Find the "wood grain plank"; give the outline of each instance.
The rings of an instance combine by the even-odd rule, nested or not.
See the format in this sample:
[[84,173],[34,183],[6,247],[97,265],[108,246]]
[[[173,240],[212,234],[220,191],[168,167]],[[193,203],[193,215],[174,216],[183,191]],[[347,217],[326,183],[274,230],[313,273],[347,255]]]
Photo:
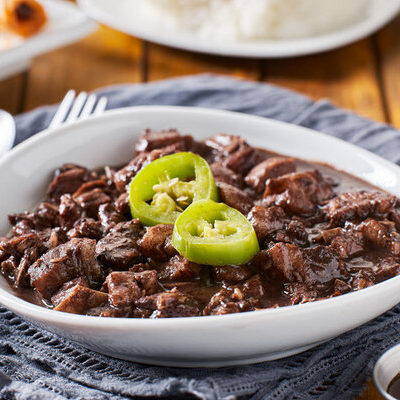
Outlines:
[[203,73],[212,73],[223,74],[255,80],[259,80],[261,71],[260,66],[260,62],[256,60],[213,56],[178,50],[150,43],[148,43],[147,47],[148,57],[148,80],[151,81],[178,76]]
[[25,89],[26,77],[27,72],[24,72],[0,82],[0,109],[3,109],[13,114],[16,114],[22,111],[21,108],[23,101]]
[[367,390],[356,400],[383,400],[382,396],[379,393],[375,387],[373,383],[374,382],[369,382],[369,384]]
[[378,33],[375,38],[377,49],[377,55],[380,69],[382,73],[382,87],[387,105],[387,111],[390,122],[399,129],[400,127],[400,17],[398,17],[389,25]]
[[284,60],[270,60],[264,62],[264,80],[279,85],[298,91],[314,99],[327,98],[337,106],[349,109],[369,118],[380,121],[385,121],[385,115],[378,77],[374,51],[370,40],[367,39],[334,51],[315,55]]
[[131,37],[106,27],[101,27],[98,31],[87,38],[77,43],[41,56],[34,60],[28,75],[27,90],[24,106],[25,111],[43,104],[55,103],[61,100],[67,90],[72,88],[78,91],[84,90],[89,91],[107,85],[130,82],[140,82],[142,78],[141,64],[142,60],[142,48],[140,40]]

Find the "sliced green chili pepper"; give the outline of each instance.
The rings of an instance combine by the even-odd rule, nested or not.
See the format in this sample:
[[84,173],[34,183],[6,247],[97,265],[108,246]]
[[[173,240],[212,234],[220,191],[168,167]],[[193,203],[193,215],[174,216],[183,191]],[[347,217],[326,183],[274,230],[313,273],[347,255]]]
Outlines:
[[207,162],[201,156],[188,152],[183,152],[162,157],[145,166],[133,179],[130,186],[130,200],[131,212],[134,218],[139,218],[142,223],[147,226],[159,224],[173,224],[182,211],[193,202],[203,199],[218,200],[218,193],[212,173]]
[[179,253],[189,260],[200,264],[211,265],[225,265],[229,264],[240,265],[250,261],[259,250],[259,246],[255,231],[247,219],[238,211],[230,207],[223,203],[219,203],[209,200],[201,200],[190,205],[178,218],[175,223],[172,239],[172,243]]

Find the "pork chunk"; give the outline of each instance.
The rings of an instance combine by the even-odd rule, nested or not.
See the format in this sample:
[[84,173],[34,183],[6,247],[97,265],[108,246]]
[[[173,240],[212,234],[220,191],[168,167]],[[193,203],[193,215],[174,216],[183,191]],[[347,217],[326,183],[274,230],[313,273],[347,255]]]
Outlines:
[[375,246],[384,250],[388,250],[391,254],[396,255],[400,255],[400,234],[396,230],[394,222],[388,221],[377,221],[373,219],[368,219],[361,223],[358,228],[362,233],[368,242]]
[[137,243],[141,233],[141,226],[139,220],[132,220],[127,222],[123,222],[116,225],[105,237],[98,241],[96,248],[96,252],[97,258],[102,265],[113,269],[122,270],[127,269],[135,263],[140,261],[142,257]]
[[259,275],[255,275],[255,276],[241,284],[239,284],[232,286],[228,286],[222,289],[213,296],[208,304],[203,311],[203,315],[218,315],[256,310],[261,307],[260,301],[265,294],[264,286]]
[[172,245],[171,240],[173,229],[173,225],[167,224],[160,224],[152,227],[148,227],[142,239],[138,242],[140,250],[145,256],[157,260],[164,261],[178,253]]
[[244,191],[236,187],[223,182],[217,182],[217,186],[219,190],[220,200],[229,206],[234,208],[241,212],[242,214],[247,215],[253,206],[253,201],[249,195]]
[[140,298],[135,303],[136,308],[134,309],[133,314],[136,317],[146,317],[154,319],[159,318],[186,317],[201,315],[198,303],[192,296],[184,294],[175,289],[173,289],[168,291]]
[[136,273],[127,271],[117,272],[113,272],[108,275],[106,279],[106,284],[112,305],[116,307],[131,306],[135,301],[141,297],[153,294],[160,289],[157,279],[157,273],[154,271],[147,271]]
[[394,196],[385,193],[360,191],[358,192],[342,193],[330,200],[327,204],[324,210],[330,222],[331,226],[343,226],[346,221],[361,221],[369,217],[382,219],[386,217],[392,210],[397,200]]
[[332,187],[329,182],[325,180],[317,170],[309,171],[288,174],[280,177],[268,180],[266,184],[266,188],[263,197],[263,205],[273,205],[280,206],[290,213],[307,215],[315,212],[318,205],[332,197],[333,193]]
[[46,253],[33,264],[29,268],[30,281],[32,286],[45,297],[47,298],[63,285],[64,283],[77,277],[82,276],[90,283],[96,283],[100,281],[102,277],[102,271],[95,257],[96,241],[89,239],[81,239],[75,238],[64,244],[62,244]]
[[72,164],[64,164],[62,167],[56,170],[54,177],[48,188],[47,193],[48,197],[53,200],[58,201],[61,196],[65,194],[71,194],[80,188],[82,184],[91,179],[90,174],[87,169],[78,165]]
[[322,291],[330,289],[335,279],[341,279],[346,280],[348,275],[342,262],[331,249],[323,246],[317,246],[313,248],[302,249],[294,245],[279,243],[272,247],[269,251],[274,266],[282,275],[285,281],[292,282],[303,283],[309,287]]
[[290,173],[296,172],[296,164],[294,158],[282,157],[272,157],[263,161],[255,166],[247,175],[244,181],[250,186],[258,193],[262,193],[265,189],[265,183],[267,179],[274,178]]
[[64,293],[64,298],[60,300],[54,310],[66,312],[76,314],[86,314],[90,309],[102,306],[107,303],[108,299],[108,295],[105,293],[91,289],[87,287],[76,285]]
[[201,268],[198,264],[192,262],[179,255],[176,255],[166,262],[158,265],[159,272],[158,276],[161,281],[188,281],[195,280],[200,278]]

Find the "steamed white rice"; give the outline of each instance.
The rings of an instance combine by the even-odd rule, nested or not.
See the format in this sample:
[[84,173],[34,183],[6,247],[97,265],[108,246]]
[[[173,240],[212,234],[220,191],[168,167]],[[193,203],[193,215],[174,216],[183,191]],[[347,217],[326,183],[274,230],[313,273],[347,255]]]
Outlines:
[[159,28],[171,30],[179,32],[186,31],[197,33],[202,37],[220,41],[227,40],[232,41],[266,39],[280,39],[313,36],[336,30],[349,25],[363,17],[366,11],[369,0],[138,0],[141,5],[143,15],[147,22]]

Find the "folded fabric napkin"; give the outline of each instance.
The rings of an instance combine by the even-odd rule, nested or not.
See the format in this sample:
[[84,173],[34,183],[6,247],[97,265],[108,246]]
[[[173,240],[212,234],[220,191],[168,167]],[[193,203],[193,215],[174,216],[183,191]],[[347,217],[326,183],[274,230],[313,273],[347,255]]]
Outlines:
[[[304,353],[286,359],[246,366],[217,369],[188,369],[153,367],[113,359],[96,353],[28,324],[4,308],[0,308],[0,370],[13,380],[0,391],[0,395],[7,399],[42,400],[84,399],[97,400],[117,400],[141,397],[153,398],[162,396],[173,399],[200,398],[210,400],[223,399],[310,400],[353,399],[362,392],[366,381],[370,376],[374,362],[383,351],[397,342],[400,332],[400,305],[380,317],[363,326]],[[98,91],[109,98],[109,108],[148,104],[198,106],[225,109],[259,115],[309,127],[356,144],[374,152],[394,162],[400,162],[400,133],[387,126],[367,120],[334,107],[326,101],[314,102],[298,94],[269,85],[236,80],[217,76],[201,75],[147,84],[115,86]],[[46,127],[55,111],[55,107],[44,107],[17,117],[17,144]]]

